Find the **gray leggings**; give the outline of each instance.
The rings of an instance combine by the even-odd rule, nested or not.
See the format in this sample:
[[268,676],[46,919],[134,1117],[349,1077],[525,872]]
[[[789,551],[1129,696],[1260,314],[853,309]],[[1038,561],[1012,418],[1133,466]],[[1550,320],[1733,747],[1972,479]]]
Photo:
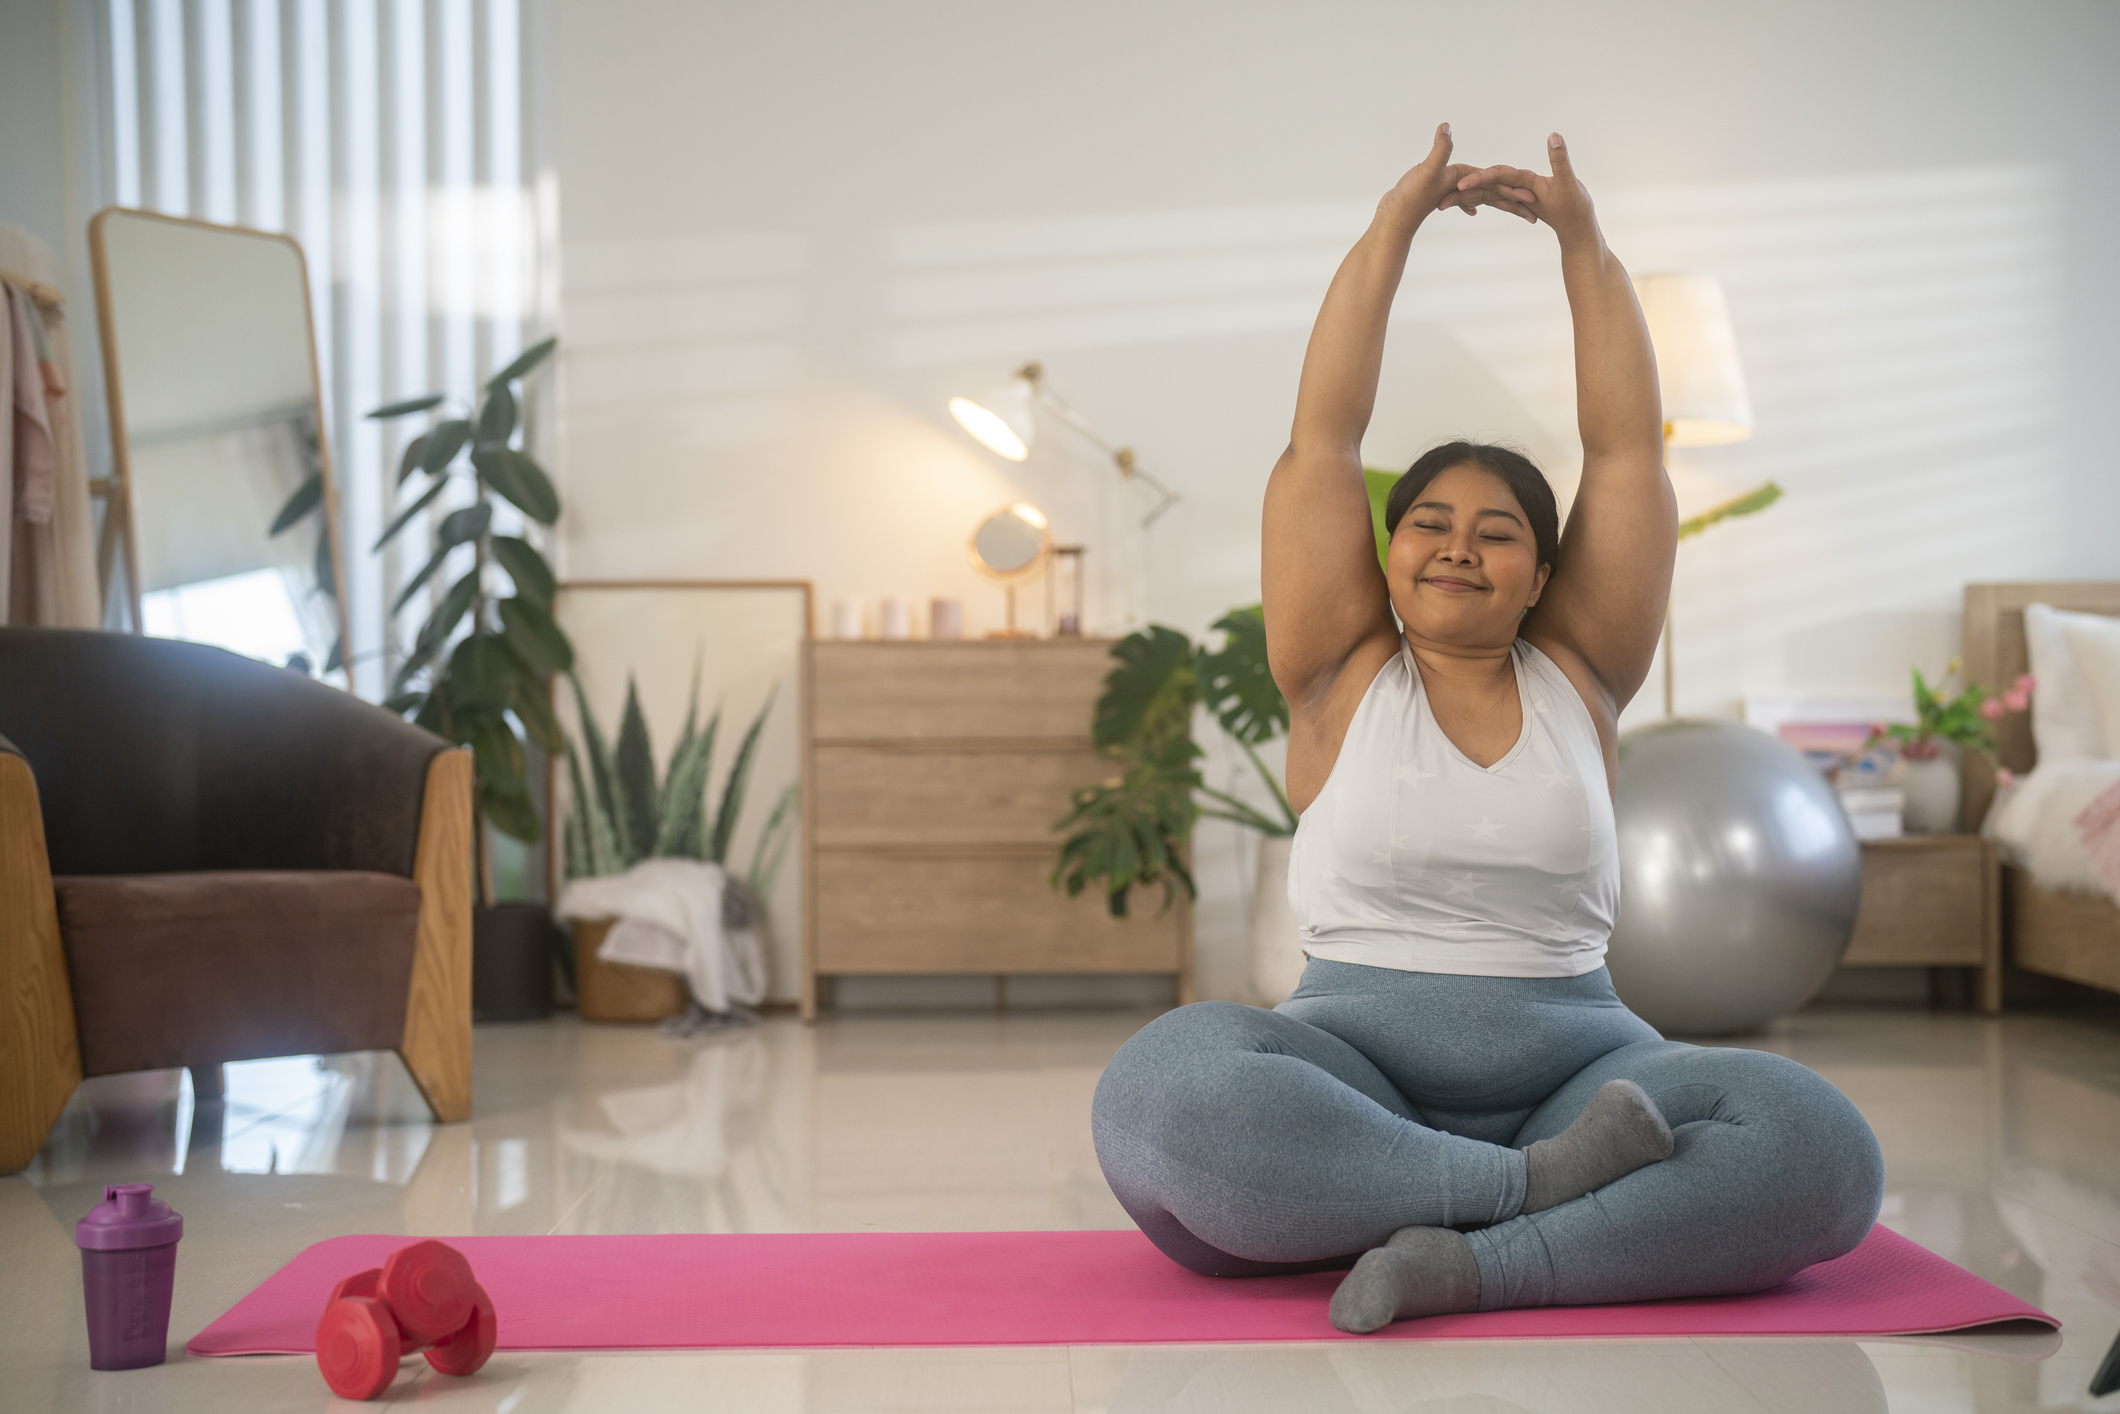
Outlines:
[[[1756,1292],[1854,1248],[1870,1231],[1882,1202],[1883,1158],[1868,1124],[1841,1093],[1813,1071],[1773,1053],[1669,1043],[1618,1000],[1605,969],[1569,979],[1432,975],[1312,959],[1295,994],[1274,1011],[1210,1001],[1166,1013],[1128,1040],[1104,1072],[1093,1101],[1093,1137],[1107,1182],[1136,1224],[1174,1261],[1207,1275],[1258,1275],[1342,1267],[1404,1225],[1440,1225],[1464,1230],[1480,1268],[1482,1310]],[[1525,1146],[1565,1130],[1599,1086],[1614,1078],[1634,1079],[1660,1107],[1675,1135],[1676,1152],[1576,1201],[1524,1216]]]

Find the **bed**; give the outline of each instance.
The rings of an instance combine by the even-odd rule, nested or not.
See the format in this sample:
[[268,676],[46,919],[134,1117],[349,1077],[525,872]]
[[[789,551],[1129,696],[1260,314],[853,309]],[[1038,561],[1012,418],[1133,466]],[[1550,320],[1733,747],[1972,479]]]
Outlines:
[[[2106,895],[2040,886],[2026,869],[2006,862],[2003,867],[2003,927],[2005,952],[2018,968],[2120,993],[2120,908]],[[2120,617],[2120,581],[2045,583],[1969,584],[1965,588],[1963,630],[1966,679],[1991,686],[2007,683],[2030,668],[2024,611],[2027,605],[2043,603],[2062,610]],[[2021,776],[2038,764],[2029,715],[2017,712],[1996,724],[1999,764]],[[1993,768],[1982,755],[1968,751],[1965,760],[1963,817],[1970,829],[1986,818],[1997,787]]]

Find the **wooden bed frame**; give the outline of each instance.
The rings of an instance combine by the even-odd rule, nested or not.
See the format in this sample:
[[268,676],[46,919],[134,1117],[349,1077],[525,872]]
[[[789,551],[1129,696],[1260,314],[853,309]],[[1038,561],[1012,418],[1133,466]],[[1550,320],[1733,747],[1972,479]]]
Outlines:
[[[2108,897],[2039,887],[2026,870],[2003,865],[2003,926],[2005,951],[2016,967],[2120,993],[2120,908]],[[1964,599],[1963,636],[1966,679],[1997,688],[2030,669],[2023,613],[2027,604],[2044,603],[2058,609],[2120,617],[2120,582],[1967,584]],[[1995,792],[1993,768],[1978,752],[1965,754],[1963,817],[1968,829],[1978,829]],[[2037,762],[2028,714],[2011,714],[1996,725],[2000,765],[2021,774]]]

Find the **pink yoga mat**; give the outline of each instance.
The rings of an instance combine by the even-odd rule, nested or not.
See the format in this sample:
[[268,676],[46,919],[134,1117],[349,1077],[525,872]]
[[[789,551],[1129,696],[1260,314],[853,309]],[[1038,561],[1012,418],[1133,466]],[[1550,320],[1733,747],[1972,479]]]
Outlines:
[[[939,1346],[1371,1339],[1346,1336],[1329,1326],[1326,1304],[1341,1274],[1214,1280],[1177,1267],[1134,1230],[999,1233],[676,1235],[448,1238],[466,1255],[497,1308],[501,1349],[568,1350],[736,1347]],[[1382,1338],[1800,1335],[1874,1336],[1939,1332],[2010,1320],[2059,1321],[1880,1225],[1848,1256],[1808,1268],[1772,1292],[1749,1296],[1494,1312],[1397,1323]],[[332,1285],[415,1238],[356,1234],[314,1244],[188,1343],[193,1355],[312,1352],[315,1326]]]

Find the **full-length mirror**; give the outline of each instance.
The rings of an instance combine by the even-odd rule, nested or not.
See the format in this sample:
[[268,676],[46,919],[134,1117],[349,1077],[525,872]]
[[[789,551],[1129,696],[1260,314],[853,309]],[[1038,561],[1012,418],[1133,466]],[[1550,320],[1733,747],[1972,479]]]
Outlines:
[[336,504],[318,387],[306,273],[300,247],[286,236],[113,208],[94,217],[90,232],[112,426],[113,474],[106,507],[103,554],[106,599],[120,560],[135,632],[210,643],[268,661],[310,666],[339,677],[339,645],[344,643],[343,578],[336,557]]

